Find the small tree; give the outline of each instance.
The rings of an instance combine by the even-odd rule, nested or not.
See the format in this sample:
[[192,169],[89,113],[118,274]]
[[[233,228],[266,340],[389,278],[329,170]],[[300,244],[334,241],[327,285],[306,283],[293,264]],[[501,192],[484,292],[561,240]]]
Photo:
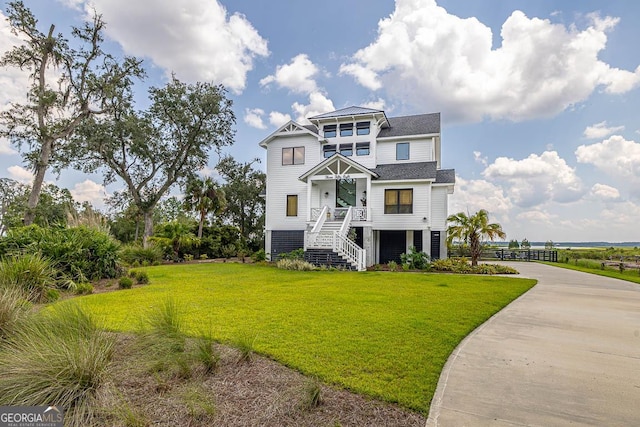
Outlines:
[[527,250],[531,248],[530,241],[529,243],[528,239],[524,238],[521,242],[521,245],[520,245],[522,249],[527,249]]
[[508,247],[508,249],[519,249],[520,247],[520,245],[517,240],[513,239],[514,240],[510,240]]
[[553,241],[549,240],[545,242],[545,250],[551,250],[553,249],[555,245]]
[[447,220],[451,224],[448,228],[448,240],[452,241],[455,239],[468,242],[471,255],[472,266],[476,266],[482,251],[483,238],[487,238],[492,241],[497,237],[504,238],[507,237],[498,223],[489,223],[487,211],[483,209],[470,216],[462,212],[449,216]]
[[210,214],[219,215],[226,205],[226,199],[224,190],[215,182],[210,177],[203,179],[193,178],[187,183],[184,204],[186,209],[196,212],[199,216],[199,223],[197,237],[202,239],[203,228],[206,218]]

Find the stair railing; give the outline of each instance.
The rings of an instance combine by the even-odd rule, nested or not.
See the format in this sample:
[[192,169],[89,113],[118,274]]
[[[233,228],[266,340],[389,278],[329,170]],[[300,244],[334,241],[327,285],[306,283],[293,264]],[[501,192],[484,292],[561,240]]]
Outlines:
[[317,244],[318,237],[321,230],[327,218],[327,214],[329,207],[325,205],[319,215],[312,229],[306,232],[305,245],[305,249],[311,247],[315,247]]

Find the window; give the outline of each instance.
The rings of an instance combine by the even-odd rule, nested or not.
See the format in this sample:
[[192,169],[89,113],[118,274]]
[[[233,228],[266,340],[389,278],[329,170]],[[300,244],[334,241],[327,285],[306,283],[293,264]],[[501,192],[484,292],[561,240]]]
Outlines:
[[408,143],[399,143],[397,144],[396,145],[396,160],[409,160],[410,156],[410,144]]
[[355,179],[350,178],[346,179],[336,180],[336,207],[342,207],[342,208],[356,205],[356,183]]
[[359,143],[356,143],[356,155],[359,156],[369,155],[370,153],[370,143],[368,142],[363,142]]
[[282,165],[299,165],[305,163],[305,147],[289,147],[282,149]]
[[368,135],[370,132],[370,122],[357,122],[356,125],[356,134],[359,135]]
[[413,194],[413,189],[393,189],[391,190],[385,190],[385,203],[384,214],[412,214]]
[[337,125],[325,125],[323,128],[324,136],[325,138],[336,137],[337,127]]
[[291,216],[297,216],[298,214],[298,196],[296,195],[287,195],[287,197],[286,216],[290,217]]
[[323,154],[324,158],[328,158],[336,154],[336,145],[334,144],[329,145],[329,144],[323,146]]
[[352,136],[353,134],[353,123],[342,123],[344,124],[340,124],[340,135],[341,137]]
[[340,154],[344,156],[352,156],[353,154],[353,144],[340,144]]

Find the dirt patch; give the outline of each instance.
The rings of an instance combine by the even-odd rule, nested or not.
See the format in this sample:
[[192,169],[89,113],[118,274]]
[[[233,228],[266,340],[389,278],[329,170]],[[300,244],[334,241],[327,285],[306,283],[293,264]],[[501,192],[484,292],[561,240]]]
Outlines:
[[[152,373],[137,352],[132,336],[119,335],[110,383],[100,393],[99,401],[104,408],[96,421],[99,426],[131,425],[152,426],[286,426],[425,426],[426,417],[391,404],[382,402],[317,382],[295,371],[264,357],[256,356],[249,362],[239,362],[239,352],[233,348],[216,344],[216,349],[220,355],[219,367],[214,373],[206,373],[195,362],[188,378],[174,373],[160,372]],[[313,408],[309,404],[309,390],[319,386],[321,403]]]

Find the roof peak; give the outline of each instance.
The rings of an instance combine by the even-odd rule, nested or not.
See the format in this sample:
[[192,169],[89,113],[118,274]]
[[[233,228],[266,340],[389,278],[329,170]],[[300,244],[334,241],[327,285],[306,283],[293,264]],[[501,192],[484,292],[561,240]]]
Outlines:
[[348,107],[325,113],[311,117],[309,117],[309,120],[316,119],[320,119],[337,117],[350,116],[370,114],[384,114],[384,110],[379,110],[356,106]]

